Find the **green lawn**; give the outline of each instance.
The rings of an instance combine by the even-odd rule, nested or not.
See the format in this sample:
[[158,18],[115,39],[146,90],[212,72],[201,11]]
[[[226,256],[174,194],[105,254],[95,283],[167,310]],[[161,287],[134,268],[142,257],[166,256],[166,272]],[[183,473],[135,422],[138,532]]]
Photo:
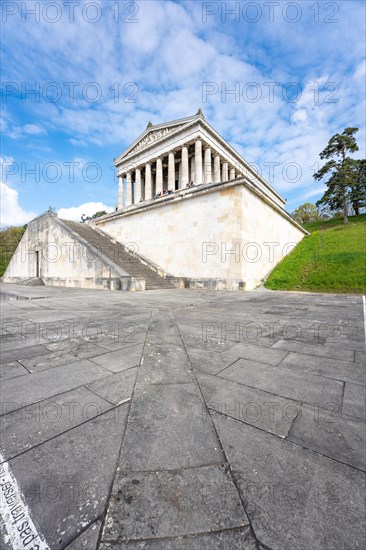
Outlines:
[[264,286],[269,289],[278,290],[293,290],[338,293],[366,293],[366,215],[349,217],[349,223],[345,226],[342,219],[309,223],[306,228],[311,234],[305,237],[292,252],[277,265],[268,278]]

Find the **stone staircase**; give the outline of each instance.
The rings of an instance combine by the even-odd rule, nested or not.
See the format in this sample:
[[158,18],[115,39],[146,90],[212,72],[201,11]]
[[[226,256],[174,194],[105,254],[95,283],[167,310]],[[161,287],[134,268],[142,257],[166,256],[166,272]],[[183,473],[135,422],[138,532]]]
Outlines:
[[176,287],[169,281],[165,279],[125,248],[122,244],[116,243],[109,237],[100,233],[96,230],[86,224],[64,220],[60,220],[66,225],[93,246],[105,256],[111,260],[121,268],[127,272],[132,277],[145,279],[145,290],[164,289],[172,289]]
[[20,281],[17,283],[15,283],[24,286],[45,286],[45,284],[42,278],[38,277],[34,277],[36,278],[31,278]]

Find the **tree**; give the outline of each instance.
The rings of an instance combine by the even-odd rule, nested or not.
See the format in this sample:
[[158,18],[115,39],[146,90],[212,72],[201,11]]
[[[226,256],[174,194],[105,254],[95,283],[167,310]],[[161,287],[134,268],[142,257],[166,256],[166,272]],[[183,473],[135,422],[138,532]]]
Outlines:
[[314,176],[314,180],[320,180],[327,175],[330,177],[326,183],[327,189],[322,198],[316,204],[317,206],[328,205],[332,210],[336,210],[342,207],[343,211],[344,223],[348,224],[348,205],[349,193],[353,186],[354,176],[352,164],[353,160],[349,157],[347,157],[347,153],[358,151],[358,147],[354,135],[359,128],[349,127],[344,130],[342,134],[336,134],[329,140],[328,144],[320,154],[321,159],[329,159],[325,164]]
[[305,203],[297,208],[295,210],[292,214],[293,218],[300,223],[303,224],[318,220],[319,218],[319,214],[317,209],[315,205],[311,203]]
[[351,168],[353,175],[353,181],[352,188],[350,192],[350,202],[353,208],[355,215],[358,216],[362,208],[366,207],[366,158],[361,160],[353,160]]
[[107,212],[105,211],[99,211],[97,212],[91,216],[91,219],[93,219],[101,216],[107,214]]

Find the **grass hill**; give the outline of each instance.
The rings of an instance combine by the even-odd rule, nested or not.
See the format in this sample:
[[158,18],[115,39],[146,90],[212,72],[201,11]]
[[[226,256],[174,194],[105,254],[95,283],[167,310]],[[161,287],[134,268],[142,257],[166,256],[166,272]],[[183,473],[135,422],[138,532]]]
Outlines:
[[311,234],[305,237],[290,254],[281,261],[270,274],[264,286],[269,289],[339,293],[366,293],[366,214],[350,217],[347,225],[343,224],[343,219],[334,219],[309,223],[305,227]]
[[6,229],[0,231],[0,276],[3,275],[9,262],[25,231],[26,226],[22,227],[10,227]]

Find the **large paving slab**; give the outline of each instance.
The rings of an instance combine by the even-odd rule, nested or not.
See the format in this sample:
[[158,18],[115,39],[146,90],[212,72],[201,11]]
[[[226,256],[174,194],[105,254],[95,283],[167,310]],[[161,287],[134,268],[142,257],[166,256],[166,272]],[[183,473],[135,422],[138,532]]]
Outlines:
[[336,359],[350,362],[354,362],[354,351],[350,350],[342,349],[335,349],[328,347],[326,347],[320,343],[316,344],[299,342],[290,340],[278,340],[273,346],[274,349],[280,349],[304,354],[309,355]]
[[95,417],[112,408],[111,402],[103,399],[83,386],[62,394],[14,411],[0,417],[0,448],[4,457],[9,459],[61,434],[66,431]]
[[257,362],[241,359],[220,373],[219,376],[242,384],[266,391],[290,399],[311,404],[318,404],[322,407],[325,407],[327,403],[334,403],[336,407],[340,410],[342,400],[343,384],[341,381],[327,379],[317,376],[296,370],[295,371],[285,368],[269,366]]
[[97,520],[97,521],[93,523],[83,532],[72,542],[67,546],[67,550],[96,550],[98,542],[99,535],[101,528],[101,520]]
[[[102,538],[103,542],[114,541],[127,541],[131,539],[144,539],[203,533],[245,526],[249,523],[238,494],[234,491],[227,492],[223,497],[222,490],[233,483],[224,466],[205,466],[197,468],[170,472],[144,472],[118,473]],[[212,487],[221,488],[212,492]]]
[[205,407],[197,385],[193,384],[163,384],[137,385],[131,407],[128,426],[121,455],[120,466],[123,470],[169,470],[194,467],[203,464],[216,464],[224,462],[224,458],[211,422],[204,422],[205,416]]
[[103,354],[104,350],[98,346],[90,343],[87,343],[72,347],[71,348],[58,351],[53,353],[49,352],[48,354],[24,359],[19,359],[20,363],[32,373],[70,363],[78,360],[96,356]]
[[25,377],[20,377],[8,380],[2,383],[1,389],[2,399],[2,413],[12,410],[18,409],[80,386],[111,374],[108,370],[94,364],[87,360],[83,360],[77,362],[71,363],[29,375]]
[[45,355],[49,354],[49,350],[43,346],[39,344],[25,347],[21,347],[13,349],[9,349],[1,352],[1,363],[5,363],[14,361],[19,360],[26,359],[37,356]]
[[285,358],[288,353],[286,350],[279,350],[271,348],[262,347],[255,345],[250,344],[243,342],[241,342],[236,344],[230,348],[230,355],[238,355],[238,357],[258,362],[265,363],[269,365],[277,365]]
[[132,394],[136,378],[137,372],[137,368],[133,368],[121,372],[101,379],[87,385],[87,387],[91,390],[98,396],[115,405],[118,405],[129,400]]
[[218,419],[224,424],[227,416],[239,421],[253,425],[275,434],[281,437],[285,437],[288,433],[296,416],[298,415],[300,408],[298,403],[260,390],[249,387],[214,376],[199,373],[197,376],[208,409],[220,413]]
[[98,550],[211,550],[215,549],[224,550],[264,550],[264,547],[258,544],[249,527],[231,529],[222,531],[196,535],[189,535],[178,537],[156,540],[152,539],[135,542],[124,542],[102,543]]
[[116,373],[139,365],[141,358],[143,347],[142,343],[137,345],[129,346],[119,350],[105,353],[105,350],[102,355],[95,356],[91,358],[91,361],[96,364],[106,368],[111,371]]
[[366,380],[366,374],[364,365],[354,362],[347,361],[349,362],[335,360],[334,358],[318,357],[297,353],[290,352],[284,359],[281,364],[281,366],[290,368],[294,371],[301,372],[306,372],[338,380],[365,384]]
[[229,418],[225,425],[214,419],[217,430],[231,466],[255,533],[259,540],[268,547],[284,550],[303,550],[308,547],[314,550],[321,550],[332,548],[339,550],[364,549],[365,533],[364,522],[365,512],[365,476],[362,472],[313,452],[248,425],[237,422]]
[[310,408],[303,406],[292,425],[287,436],[287,439],[304,447],[313,450],[361,470],[366,470],[366,435],[365,424],[363,421],[345,416],[341,416],[332,410],[326,411],[319,409]]
[[366,389],[365,385],[353,384],[347,381],[345,385],[345,390],[343,400],[343,412],[348,415],[365,420],[366,420]]
[[30,372],[17,361],[12,362],[6,363],[0,365],[0,380],[2,381],[28,374]]

